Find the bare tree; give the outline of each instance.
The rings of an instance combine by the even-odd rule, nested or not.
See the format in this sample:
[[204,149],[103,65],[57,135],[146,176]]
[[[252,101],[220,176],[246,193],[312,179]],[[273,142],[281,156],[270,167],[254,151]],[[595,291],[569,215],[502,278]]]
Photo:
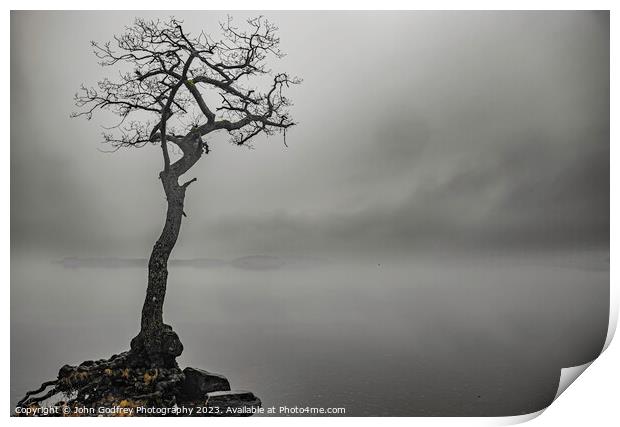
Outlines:
[[131,352],[149,361],[152,366],[171,366],[184,349],[176,333],[163,320],[163,306],[168,277],[167,262],[178,238],[183,215],[186,191],[196,178],[179,181],[202,157],[210,152],[208,135],[219,131],[228,133],[233,144],[247,145],[251,139],[262,133],[269,135],[281,132],[294,125],[288,111],[290,102],[284,95],[284,89],[301,81],[284,73],[273,73],[265,64],[269,57],[282,58],[276,26],[261,17],[247,20],[246,30],[235,27],[230,19],[220,24],[221,36],[217,41],[204,33],[194,36],[184,30],[181,21],[172,18],[166,21],[138,19],[113,41],[102,44],[91,42],[101,66],[118,68],[117,78],[100,80],[95,88],[83,86],[74,98],[79,111],[72,115],[90,119],[97,110],[109,110],[120,117],[119,122],[104,133],[104,139],[115,149],[156,144],[160,146],[163,159],[163,169],[159,174],[167,201],[165,225],[151,253],[148,265],[148,285],[142,312],[140,333],[131,341]]

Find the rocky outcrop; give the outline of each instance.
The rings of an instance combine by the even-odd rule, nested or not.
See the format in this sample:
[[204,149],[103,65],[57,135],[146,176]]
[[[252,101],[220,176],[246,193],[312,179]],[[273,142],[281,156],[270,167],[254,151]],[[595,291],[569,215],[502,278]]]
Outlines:
[[190,400],[203,399],[207,394],[207,393],[219,391],[229,391],[231,390],[229,382],[224,376],[212,373],[199,369],[188,367],[183,370],[185,379],[181,385],[180,391],[183,398]]
[[250,416],[254,414],[257,409],[261,407],[261,401],[252,393],[248,391],[220,391],[207,394],[207,399],[205,403],[209,411],[211,416]]
[[[64,365],[59,371],[57,379],[43,383],[39,389],[29,392],[17,405],[15,415],[20,416],[155,416],[159,415],[176,416],[251,416],[261,407],[261,401],[253,393],[246,391],[231,391],[230,382],[223,376],[199,369],[188,367],[182,370],[176,366],[166,368],[135,365],[140,359],[130,352],[114,355],[109,360],[87,361],[77,366]],[[188,408],[192,411],[180,411],[179,408]],[[64,395],[69,400],[57,400]]]

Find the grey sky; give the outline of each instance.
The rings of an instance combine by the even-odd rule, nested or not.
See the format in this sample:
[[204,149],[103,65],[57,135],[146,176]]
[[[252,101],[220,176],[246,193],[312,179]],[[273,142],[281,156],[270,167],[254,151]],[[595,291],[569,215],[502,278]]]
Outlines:
[[[264,14],[279,26],[283,50],[289,56],[272,64],[274,70],[284,70],[304,78],[303,85],[290,89],[294,118],[300,124],[288,134],[286,149],[279,137],[256,139],[254,151],[231,146],[223,135],[211,141],[212,152],[189,173],[200,180],[188,190],[186,213],[176,256],[213,257],[254,253],[320,253],[334,251],[397,251],[429,248],[558,249],[608,248],[609,230],[609,15],[605,12],[272,12]],[[138,16],[165,18],[173,13],[113,12],[12,12],[11,25],[11,227],[13,248],[32,251],[53,249],[58,255],[146,256],[163,223],[165,200],[156,176],[161,166],[160,151],[154,147],[103,154],[99,126],[112,124],[111,116],[101,115],[89,121],[68,118],[73,108],[72,96],[81,83],[92,84],[113,70],[99,68],[88,41],[107,40]],[[217,21],[226,17],[224,12],[178,12],[190,32],[217,32]],[[238,22],[256,13],[233,12]]]

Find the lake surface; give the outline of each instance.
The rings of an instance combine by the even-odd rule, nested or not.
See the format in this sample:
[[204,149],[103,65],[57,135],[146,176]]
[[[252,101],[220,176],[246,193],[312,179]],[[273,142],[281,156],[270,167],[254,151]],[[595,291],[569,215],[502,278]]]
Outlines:
[[[310,262],[238,263],[181,263],[171,267],[164,319],[176,329],[186,348],[178,363],[226,375],[234,389],[249,389],[262,399],[264,406],[345,407],[346,415],[427,416],[497,416],[530,413],[548,405],[556,393],[561,368],[585,363],[597,356],[606,338],[609,304],[609,253],[566,255],[471,257],[402,257],[398,259],[316,260]],[[11,405],[45,380],[54,378],[62,364],[102,358],[124,350],[137,331],[146,284],[146,269],[139,266],[68,266],[40,256],[12,255],[11,266]]]

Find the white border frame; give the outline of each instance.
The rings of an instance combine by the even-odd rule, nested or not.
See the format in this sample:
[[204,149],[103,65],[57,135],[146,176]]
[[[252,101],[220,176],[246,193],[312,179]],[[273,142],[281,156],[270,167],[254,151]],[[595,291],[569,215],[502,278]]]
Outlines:
[[[610,16],[611,76],[618,75],[618,34],[615,2],[609,1],[534,1],[530,0],[514,1],[422,1],[384,0],[380,2],[362,1],[350,2],[335,0],[323,0],[287,2],[274,0],[253,1],[245,0],[228,0],[221,3],[224,7],[217,7],[211,2],[187,0],[182,3],[173,3],[157,0],[147,2],[112,0],[101,2],[91,1],[61,0],[51,3],[40,0],[34,1],[19,1],[9,0],[5,2],[9,9],[87,10],[138,10],[142,9],[163,10],[201,10],[207,6],[212,10],[339,10],[353,8],[360,10],[544,10],[560,9],[565,10],[611,10]],[[612,191],[611,200],[610,257],[610,278],[611,292],[610,323],[604,353],[593,362],[594,367],[586,371],[577,385],[573,386],[546,410],[520,417],[475,418],[382,418],[379,422],[397,425],[410,425],[413,421],[417,425],[502,425],[518,423],[535,418],[542,413],[546,413],[532,422],[532,426],[560,425],[564,426],[581,425],[587,422],[604,425],[617,418],[619,413],[615,397],[617,386],[620,348],[615,344],[608,350],[616,328],[618,315],[617,255],[620,238],[618,226],[614,220],[619,214],[618,195]],[[1,342],[10,344],[10,210],[6,208],[2,210],[2,234],[4,242],[0,254],[3,276],[3,308],[4,318]],[[258,425],[290,424],[301,425],[314,425],[318,420],[310,417],[285,418],[257,417],[248,422]],[[611,82],[611,124],[610,141],[617,141],[617,114],[618,86],[612,77]],[[377,420],[370,418],[324,418],[319,419],[321,424],[374,425]],[[2,41],[5,52],[10,52],[10,14],[7,9],[3,17],[4,36]],[[2,105],[2,120],[4,129],[10,129],[10,87]],[[65,419],[25,419],[10,417],[12,423],[66,423]],[[170,418],[137,418],[131,422],[144,425],[170,423]],[[1,72],[5,85],[10,79],[10,54],[4,54]],[[2,157],[2,171],[6,182],[10,182],[10,154]],[[234,425],[247,424],[247,419],[208,419],[209,423],[213,422]],[[611,165],[619,165],[618,147],[612,143],[610,149]],[[611,189],[619,185],[619,171],[611,167]],[[175,421],[194,425],[203,424],[206,420],[198,418],[184,418]],[[6,349],[0,353],[2,366],[9,367],[10,351]],[[0,199],[10,203],[9,187],[2,186]],[[563,381],[571,380],[566,374],[575,378],[579,368],[572,368],[563,375]],[[2,388],[2,402],[10,402],[8,384]],[[97,422],[101,419],[86,418],[78,422],[88,424]],[[101,420],[118,424],[124,421]]]

